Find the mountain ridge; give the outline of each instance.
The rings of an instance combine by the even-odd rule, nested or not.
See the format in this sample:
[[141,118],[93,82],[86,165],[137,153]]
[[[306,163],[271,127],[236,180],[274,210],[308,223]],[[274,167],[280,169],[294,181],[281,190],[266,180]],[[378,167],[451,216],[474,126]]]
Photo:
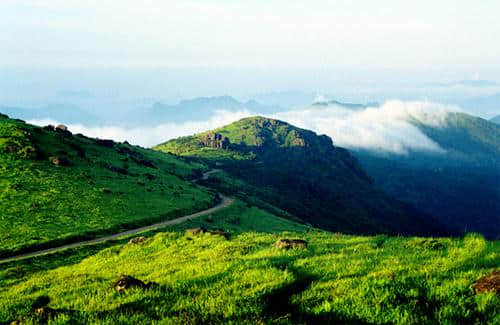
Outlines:
[[[335,146],[329,137],[296,127],[278,120],[257,116],[242,119],[226,126],[192,136],[170,140],[155,147],[153,149],[184,156],[196,157],[209,164],[218,164],[229,176],[241,181],[245,190],[262,200],[274,205],[314,225],[336,231],[371,233],[383,232],[408,234],[422,232],[445,233],[439,223],[432,221],[409,206],[388,198],[374,187],[372,182],[352,155],[345,149]],[[207,136],[211,139],[216,138],[220,141],[226,141],[224,145],[213,145],[205,140]],[[220,180],[221,184],[213,184],[224,187],[224,180]]]

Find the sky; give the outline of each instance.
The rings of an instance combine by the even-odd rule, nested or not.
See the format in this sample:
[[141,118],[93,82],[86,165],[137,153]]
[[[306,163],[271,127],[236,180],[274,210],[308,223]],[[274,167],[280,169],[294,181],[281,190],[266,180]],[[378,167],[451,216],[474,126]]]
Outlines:
[[349,0],[329,1],[264,0],[250,1],[214,0],[185,0],[181,1],[125,0],[1,0],[0,5],[0,66],[41,66],[78,68],[103,67],[200,69],[205,68],[225,70],[238,69],[268,72],[274,78],[281,73],[295,71],[310,78],[319,71],[334,71],[339,78],[346,74],[375,80],[411,74],[411,78],[448,79],[500,79],[500,43],[498,37],[500,30],[500,2],[495,0],[469,1],[462,0],[422,1],[398,1],[392,0],[370,1]]
[[[149,107],[157,102],[173,104],[183,99],[204,96],[232,95],[241,100],[266,97],[269,92],[271,100],[281,97],[280,92],[294,91],[320,95],[346,102],[379,102],[382,108],[359,113],[339,114],[337,108],[321,112],[306,109],[287,112],[296,105],[287,103],[280,118],[330,135],[348,147],[380,147],[402,153],[419,145],[406,139],[417,139],[428,150],[440,150],[399,117],[398,112],[408,113],[409,107],[440,112],[442,106],[457,105],[466,112],[487,118],[500,114],[500,18],[500,0],[439,0],[402,1],[398,0],[310,0],[262,0],[246,1],[224,0],[0,0],[0,106],[24,107],[42,109],[51,106],[67,109],[78,108],[108,119],[118,116],[127,119],[128,113]],[[71,126],[90,135],[151,145],[156,141],[205,130],[253,113],[244,111],[230,113],[219,112],[209,120],[123,130],[118,125],[90,125],[84,122]],[[485,85],[459,84],[460,80],[491,80]]]

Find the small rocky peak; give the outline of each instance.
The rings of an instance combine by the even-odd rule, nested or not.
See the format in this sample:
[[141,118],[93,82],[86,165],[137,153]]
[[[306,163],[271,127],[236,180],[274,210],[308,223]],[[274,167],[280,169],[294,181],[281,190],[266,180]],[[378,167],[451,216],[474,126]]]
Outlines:
[[225,149],[229,146],[230,142],[228,138],[220,134],[216,133],[211,133],[204,136],[201,141],[203,145],[208,147]]

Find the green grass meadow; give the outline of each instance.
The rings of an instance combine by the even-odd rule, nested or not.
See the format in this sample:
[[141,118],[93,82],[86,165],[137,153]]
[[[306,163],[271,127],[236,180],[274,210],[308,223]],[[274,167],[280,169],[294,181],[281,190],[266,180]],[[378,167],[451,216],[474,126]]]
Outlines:
[[[280,324],[301,323],[434,324],[498,324],[500,298],[494,292],[475,294],[473,284],[478,278],[499,267],[500,245],[473,234],[461,239],[372,236],[352,236],[321,231],[297,224],[237,201],[234,205],[211,215],[160,231],[145,233],[149,240],[140,244],[127,244],[127,239],[85,248],[3,265],[0,274],[0,323],[21,320],[27,323],[47,322],[52,324],[75,323],[131,324],[146,323],[171,324],[227,323],[239,324],[272,323]],[[145,282],[154,282],[158,285],[148,289],[132,288],[120,293],[111,286],[121,274],[131,275]],[[280,238],[306,239],[310,246],[306,249],[279,250],[272,245]],[[185,228],[200,227],[228,230],[230,237],[211,234],[186,235]],[[36,315],[32,305],[42,296],[49,298],[50,315]],[[251,225],[255,228],[251,232],[244,229]]]

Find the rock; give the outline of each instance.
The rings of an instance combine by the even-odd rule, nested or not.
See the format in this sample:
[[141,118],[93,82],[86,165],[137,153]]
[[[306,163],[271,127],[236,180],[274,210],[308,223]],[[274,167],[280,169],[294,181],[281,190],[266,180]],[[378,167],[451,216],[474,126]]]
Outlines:
[[216,235],[221,236],[227,239],[229,238],[230,234],[223,230],[224,229],[219,229],[209,230],[203,227],[196,227],[198,228],[194,228],[186,230],[186,234],[188,235],[195,236],[197,235],[207,233],[205,234]]
[[61,124],[55,127],[55,131],[62,134],[66,136],[71,136],[72,134],[65,125]]
[[147,241],[148,238],[146,237],[141,236],[133,238],[128,241],[128,244],[137,244],[142,243],[146,241]]
[[495,294],[500,294],[500,270],[496,270],[491,273],[482,277],[475,282],[474,287],[476,293],[480,293],[492,291],[497,293]]
[[127,289],[134,287],[145,289],[147,289],[158,284],[151,282],[147,283],[147,284],[140,280],[128,275],[121,275],[119,279],[113,284],[113,287],[119,292],[123,292]]
[[55,127],[56,131],[61,131],[65,132],[69,130],[68,129],[66,125],[61,124],[59,125],[58,125]]
[[216,235],[224,237],[225,239],[229,239],[230,235],[230,234],[225,231],[221,229],[218,229],[214,230],[210,230],[206,232],[212,235]]
[[211,133],[213,134],[208,134],[203,137],[201,141],[201,143],[205,146],[213,148],[218,148],[225,149],[229,146],[230,142],[228,138],[217,133]]
[[55,157],[51,157],[49,158],[52,163],[53,164],[57,166],[68,166],[70,163],[68,159],[64,156],[57,156]]
[[202,234],[207,232],[207,229],[203,227],[196,227],[198,228],[187,229],[186,232],[187,235],[197,235]]
[[279,239],[275,244],[276,247],[280,249],[285,249],[287,250],[293,248],[305,248],[309,247],[307,241],[299,239]]

